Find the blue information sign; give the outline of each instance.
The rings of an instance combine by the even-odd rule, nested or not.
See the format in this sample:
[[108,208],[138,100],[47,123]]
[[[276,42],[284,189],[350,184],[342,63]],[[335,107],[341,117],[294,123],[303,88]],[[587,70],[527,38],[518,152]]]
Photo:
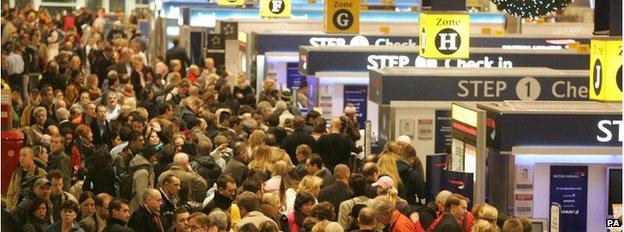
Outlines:
[[550,202],[561,204],[560,231],[572,232],[581,231],[587,231],[587,206],[588,166],[550,166]]
[[367,95],[368,87],[365,85],[344,85],[344,100],[343,102],[345,107],[349,103],[354,105],[357,110],[357,113],[359,128],[364,128],[367,116]]
[[299,66],[298,62],[288,62],[287,65],[287,88],[295,90],[295,89],[299,89],[301,83],[305,80],[305,76],[301,75],[299,72]]

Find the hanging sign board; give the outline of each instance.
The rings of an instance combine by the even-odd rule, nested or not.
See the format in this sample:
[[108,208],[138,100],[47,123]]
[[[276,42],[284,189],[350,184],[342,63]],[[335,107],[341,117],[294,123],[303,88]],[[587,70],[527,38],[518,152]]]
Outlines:
[[360,6],[358,0],[325,0],[324,19],[324,31],[327,33],[356,34],[359,32],[359,22]]
[[470,15],[466,12],[445,12],[423,11],[420,15],[420,38],[421,42],[420,53],[425,58],[445,59],[454,58],[469,58],[470,30]]
[[260,0],[260,16],[262,17],[269,18],[290,17],[291,13],[291,0]]
[[613,39],[591,39],[590,64],[590,100],[607,101],[622,101],[622,43],[621,38]]

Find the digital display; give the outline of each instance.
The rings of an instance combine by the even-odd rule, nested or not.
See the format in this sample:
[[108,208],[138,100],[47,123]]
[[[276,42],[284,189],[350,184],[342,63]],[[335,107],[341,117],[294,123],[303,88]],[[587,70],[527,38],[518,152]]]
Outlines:
[[475,173],[476,171],[476,147],[473,145],[466,143],[465,142],[464,149],[464,171],[470,173]]

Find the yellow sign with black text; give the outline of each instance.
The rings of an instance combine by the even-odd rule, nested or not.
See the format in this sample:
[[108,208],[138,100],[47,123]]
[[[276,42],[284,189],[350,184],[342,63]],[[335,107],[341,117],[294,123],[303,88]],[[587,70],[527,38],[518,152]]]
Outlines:
[[356,34],[359,32],[360,16],[360,0],[326,0],[324,10],[324,31],[327,33]]
[[244,0],[218,0],[217,5],[228,6],[240,6],[244,5]]
[[622,100],[622,41],[621,37],[617,37],[613,38],[597,38],[591,40],[590,63],[590,99],[593,100],[611,102]]
[[260,0],[260,16],[266,18],[291,17],[291,0]]
[[440,59],[463,59],[469,57],[470,29],[470,18],[468,12],[451,12],[429,11],[423,11],[420,15],[420,56],[427,58]]

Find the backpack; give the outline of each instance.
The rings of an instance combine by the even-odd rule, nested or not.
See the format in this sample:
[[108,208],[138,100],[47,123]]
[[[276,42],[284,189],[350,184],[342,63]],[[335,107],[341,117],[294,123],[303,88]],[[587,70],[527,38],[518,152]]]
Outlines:
[[129,201],[133,198],[135,193],[134,191],[133,184],[133,180],[134,174],[138,171],[142,169],[148,169],[149,165],[148,164],[144,164],[133,168],[129,171],[120,175],[119,178],[119,187],[117,187],[118,197],[125,199]]

